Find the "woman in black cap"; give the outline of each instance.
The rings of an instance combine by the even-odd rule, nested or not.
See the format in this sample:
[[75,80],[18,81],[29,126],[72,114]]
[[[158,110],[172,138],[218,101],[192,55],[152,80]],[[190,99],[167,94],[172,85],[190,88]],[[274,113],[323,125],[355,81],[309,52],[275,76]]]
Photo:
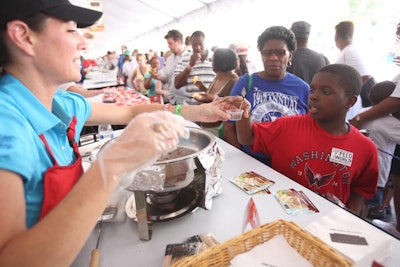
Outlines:
[[[69,266],[84,244],[113,192],[121,181],[123,174],[130,170],[137,170],[153,162],[162,154],[176,148],[179,136],[187,136],[182,118],[171,113],[181,114],[189,119],[201,121],[213,121],[230,117],[219,109],[219,102],[200,106],[187,107],[153,104],[128,107],[89,103],[83,97],[57,89],[60,84],[80,79],[80,52],[86,48],[86,43],[77,31],[77,27],[88,27],[99,19],[102,13],[72,5],[68,0],[10,0],[0,2],[0,67],[2,71],[0,78],[0,116],[1,120],[0,135],[0,208],[2,212],[0,219],[0,266]],[[98,158],[84,174],[77,145],[83,124],[89,125],[108,124],[128,124],[123,134],[99,153]],[[137,115],[149,111],[156,112]]]

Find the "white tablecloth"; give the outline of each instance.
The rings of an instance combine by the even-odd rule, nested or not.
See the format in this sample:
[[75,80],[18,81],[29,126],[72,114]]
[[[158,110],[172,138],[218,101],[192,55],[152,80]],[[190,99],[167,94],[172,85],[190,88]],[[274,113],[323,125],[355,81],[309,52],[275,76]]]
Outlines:
[[[122,224],[103,224],[102,236],[99,247],[102,252],[100,260],[100,266],[116,266],[120,267],[131,266],[162,266],[166,244],[180,243],[189,237],[201,233],[213,233],[219,242],[224,242],[242,233],[242,223],[244,211],[251,196],[245,193],[229,181],[230,178],[246,171],[255,171],[276,182],[270,189],[272,193],[278,190],[292,188],[303,191],[321,212],[312,214],[303,214],[296,216],[288,215],[281,207],[272,194],[266,195],[258,195],[252,196],[257,207],[262,224],[281,219],[292,221],[303,228],[337,208],[337,206],[261,163],[218,138],[218,143],[225,152],[225,160],[223,164],[223,177],[222,181],[223,191],[222,195],[214,198],[211,210],[205,210],[200,208],[195,212],[170,221],[154,223],[151,241],[143,241],[139,239],[137,223],[129,218]],[[73,264],[73,267],[89,266],[90,254],[96,245],[98,231],[95,229]],[[384,263],[385,267],[394,266],[399,266],[400,258],[400,241],[392,237],[392,254]],[[378,229],[372,225],[366,225],[372,229]],[[357,220],[362,220],[356,217]]]

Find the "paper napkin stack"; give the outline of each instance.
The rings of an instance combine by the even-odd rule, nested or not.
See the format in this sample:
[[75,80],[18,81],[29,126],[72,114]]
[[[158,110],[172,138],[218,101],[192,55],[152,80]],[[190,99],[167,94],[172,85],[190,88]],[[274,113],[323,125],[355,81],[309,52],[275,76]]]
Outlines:
[[326,243],[336,249],[354,262],[354,266],[359,267],[371,266],[374,261],[381,263],[390,255],[391,251],[392,238],[387,234],[368,223],[368,222],[361,220],[345,210],[339,208],[334,210],[325,216],[307,226],[306,229]]
[[299,267],[310,267],[313,265],[305,259],[292,247],[288,244],[285,238],[281,235],[276,235],[268,241],[264,243],[254,247],[254,248],[244,253],[238,255],[233,258],[230,263],[231,263],[230,267],[236,267],[259,266],[269,266],[290,267],[294,266]]

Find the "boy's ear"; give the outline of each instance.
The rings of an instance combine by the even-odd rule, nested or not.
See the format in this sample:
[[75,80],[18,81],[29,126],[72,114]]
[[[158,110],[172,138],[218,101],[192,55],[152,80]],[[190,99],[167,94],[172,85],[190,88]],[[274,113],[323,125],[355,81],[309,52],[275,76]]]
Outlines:
[[354,106],[357,101],[358,97],[359,96],[353,95],[352,96],[348,96],[347,99],[345,106],[348,110],[349,109]]

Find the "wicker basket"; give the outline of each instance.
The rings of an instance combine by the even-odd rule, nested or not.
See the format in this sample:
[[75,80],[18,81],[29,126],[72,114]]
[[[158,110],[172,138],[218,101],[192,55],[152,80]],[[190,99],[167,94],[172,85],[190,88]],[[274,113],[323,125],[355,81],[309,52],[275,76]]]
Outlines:
[[352,262],[328,245],[310,233],[302,229],[293,222],[282,220],[278,220],[273,222],[263,225],[231,239],[224,243],[216,245],[196,255],[185,258],[174,264],[173,267],[202,267],[216,267],[229,266],[231,259],[237,255],[250,250],[254,247],[267,241],[276,235],[282,235],[286,240],[294,249],[314,266],[328,267],[331,266],[353,266]]

